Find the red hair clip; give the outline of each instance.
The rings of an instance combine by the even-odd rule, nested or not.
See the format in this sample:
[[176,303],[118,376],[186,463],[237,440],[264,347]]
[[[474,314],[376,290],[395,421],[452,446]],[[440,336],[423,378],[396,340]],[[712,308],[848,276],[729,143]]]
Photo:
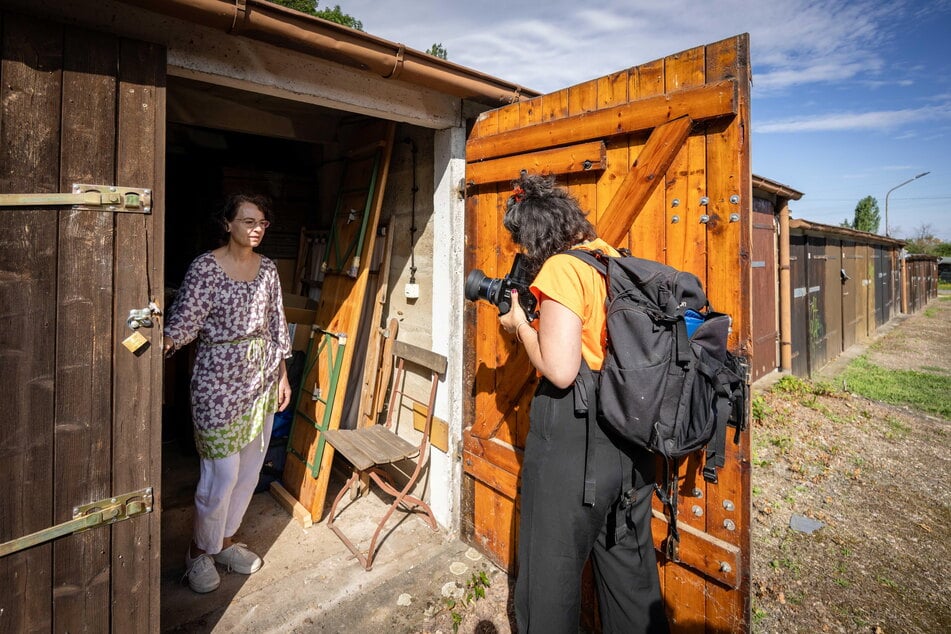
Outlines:
[[520,186],[515,186],[512,197],[516,203],[521,203],[525,196],[525,190]]

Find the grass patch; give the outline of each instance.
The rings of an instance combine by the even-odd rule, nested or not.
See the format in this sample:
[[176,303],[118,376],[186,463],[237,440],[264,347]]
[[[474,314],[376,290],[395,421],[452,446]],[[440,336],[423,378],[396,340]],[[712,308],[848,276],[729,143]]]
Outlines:
[[898,370],[889,370],[870,363],[866,356],[862,356],[852,361],[841,376],[850,391],[871,399],[896,405],[909,405],[923,411],[939,415],[946,419],[951,419],[951,400],[947,396],[951,391],[951,376],[942,376],[918,371]]
[[900,439],[907,435],[907,433],[911,431],[910,427],[897,418],[890,416],[885,419],[888,428],[885,433],[885,437],[888,439]]
[[761,422],[767,418],[772,413],[772,409],[771,409],[762,395],[756,395],[751,402],[751,414],[754,421]]
[[934,307],[930,307],[923,310],[923,315],[928,318],[935,318],[938,314],[938,309]]
[[784,393],[800,396],[828,396],[837,394],[835,386],[828,382],[822,381],[812,381],[791,375],[785,375],[777,381],[773,387],[773,390]]

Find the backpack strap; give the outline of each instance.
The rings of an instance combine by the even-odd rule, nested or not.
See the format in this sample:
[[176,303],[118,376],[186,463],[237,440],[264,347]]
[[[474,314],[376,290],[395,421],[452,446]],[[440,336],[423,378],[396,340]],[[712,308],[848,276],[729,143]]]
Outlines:
[[704,466],[702,472],[704,479],[708,482],[716,484],[718,480],[717,470],[725,465],[725,449],[727,428],[731,419],[736,419],[736,436],[733,443],[738,444],[740,431],[744,421],[742,412],[737,416],[737,408],[745,408],[745,378],[738,375],[731,367],[724,366],[714,370],[708,362],[701,362],[699,369],[713,380],[716,387],[715,422],[715,430],[713,436],[707,445]]
[[664,544],[664,554],[670,561],[679,562],[679,545],[680,539],[677,524],[678,500],[678,485],[679,459],[664,456],[664,471],[663,486],[655,483],[655,491],[663,506],[667,508],[668,514],[668,534]]
[[606,266],[596,253],[600,255],[601,251],[593,252],[582,249],[569,249],[562,252],[561,253],[573,256],[586,262],[596,269],[603,276],[607,277],[607,271]]
[[[582,358],[579,372],[574,385],[575,410],[578,414],[583,411],[586,415],[586,442],[584,475],[583,506],[594,506],[596,499],[596,479],[594,473],[595,449],[595,435],[594,431],[597,424],[597,391],[595,373],[591,370],[586,361]],[[583,390],[583,394],[578,394],[578,389]]]
[[[594,403],[593,407],[589,405],[588,410],[587,429],[587,442],[585,474],[585,485],[584,504],[593,505],[595,501],[595,480],[593,472],[593,466],[594,428],[597,424],[597,391],[595,374],[582,358],[582,369],[579,375],[583,381],[591,381],[590,386],[585,386],[589,399],[589,404]],[[621,511],[631,507],[636,501],[636,493],[634,471],[635,466],[632,461],[631,469],[624,469],[619,507]],[[606,264],[602,259],[605,255],[600,251],[590,251],[579,249],[573,249],[562,252],[578,258],[595,268],[606,280],[607,276]],[[617,539],[622,537],[620,527]]]
[[[594,371],[591,370],[586,361],[582,358],[581,367],[576,383],[576,390],[580,386],[585,392],[587,403],[586,409],[587,425],[586,447],[585,460],[583,505],[592,506],[596,503],[596,481],[594,473],[594,464],[595,430],[598,412],[597,403],[597,383]],[[594,253],[585,250],[569,249],[561,253],[576,257],[594,267],[606,279],[607,271],[606,266]],[[625,483],[625,492],[633,488],[632,483]],[[627,478],[632,481],[633,473]]]

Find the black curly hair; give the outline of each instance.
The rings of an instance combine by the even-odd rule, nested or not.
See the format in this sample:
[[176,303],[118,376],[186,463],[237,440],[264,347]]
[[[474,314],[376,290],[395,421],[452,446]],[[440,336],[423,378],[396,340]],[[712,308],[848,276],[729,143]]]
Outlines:
[[563,251],[580,242],[597,238],[594,226],[586,217],[577,200],[564,189],[556,185],[554,176],[544,176],[523,171],[518,179],[513,182],[514,194],[506,201],[506,209],[503,219],[503,225],[510,233],[513,241],[521,247],[529,262],[533,277],[550,256]]
[[219,246],[228,243],[227,224],[235,219],[239,207],[244,203],[250,203],[256,206],[263,214],[265,220],[272,221],[272,216],[270,200],[267,196],[238,193],[233,193],[226,198],[223,204],[213,216],[213,226]]

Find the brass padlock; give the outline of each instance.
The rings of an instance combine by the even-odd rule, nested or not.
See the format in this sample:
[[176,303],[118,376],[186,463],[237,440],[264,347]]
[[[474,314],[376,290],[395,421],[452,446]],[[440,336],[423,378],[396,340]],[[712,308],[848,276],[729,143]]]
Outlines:
[[136,354],[142,352],[144,348],[150,341],[138,331],[134,331],[129,337],[122,341],[122,345],[126,347],[131,353]]

